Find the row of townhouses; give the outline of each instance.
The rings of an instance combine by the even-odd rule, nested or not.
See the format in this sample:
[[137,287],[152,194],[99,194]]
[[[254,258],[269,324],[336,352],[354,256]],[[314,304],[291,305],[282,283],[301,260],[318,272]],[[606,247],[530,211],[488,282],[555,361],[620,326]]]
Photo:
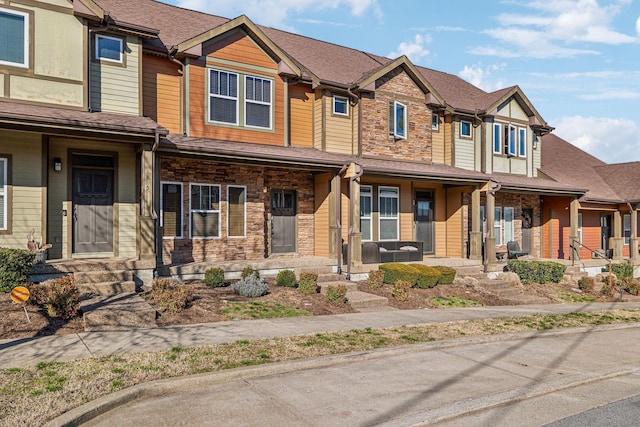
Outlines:
[[[404,259],[399,247],[382,243],[397,242],[404,250],[426,256],[497,260],[511,240],[535,257],[556,259],[591,258],[594,250],[615,259],[638,258],[639,163],[608,165],[558,138],[518,86],[487,93],[456,76],[414,65],[407,57],[389,58],[254,24],[248,16],[227,19],[148,0],[13,0],[0,2],[0,246],[25,248],[27,234],[34,228],[41,243],[50,243],[49,259],[121,257],[155,261],[157,267],[204,261],[258,260],[280,254],[334,258],[341,265]],[[394,255],[382,256],[388,247]]]

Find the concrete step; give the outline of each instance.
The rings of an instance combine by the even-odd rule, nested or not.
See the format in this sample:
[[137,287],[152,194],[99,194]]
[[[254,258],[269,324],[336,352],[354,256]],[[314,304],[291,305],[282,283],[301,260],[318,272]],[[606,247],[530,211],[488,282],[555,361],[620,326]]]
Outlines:
[[345,278],[343,276],[337,273],[321,273],[323,274],[318,274],[318,278],[317,280],[318,284],[324,283],[327,282],[336,282],[341,281]]
[[99,271],[75,272],[74,275],[74,279],[75,283],[97,283],[121,281],[133,281],[133,275],[131,271],[127,270],[97,270]]
[[118,281],[95,283],[76,283],[76,286],[80,292],[81,295],[93,294],[100,295],[111,295],[125,293],[135,293],[136,289],[135,281],[129,281]]
[[346,296],[349,302],[353,308],[357,310],[364,309],[370,309],[375,308],[384,307],[388,306],[388,298],[360,291],[348,291]]
[[344,285],[349,293],[349,291],[357,291],[358,287],[357,284],[358,283],[341,280],[343,281],[323,282],[318,282],[318,286],[320,287],[320,292],[325,295],[329,286],[333,286]]
[[127,330],[134,328],[151,328],[156,326],[156,311],[136,293],[123,293],[116,295],[94,297],[81,301],[81,306],[83,313],[83,319],[85,331],[104,331]]
[[457,266],[455,267],[454,267],[457,273],[457,276],[462,276],[460,277],[469,276],[475,277],[477,275],[485,275],[486,278],[486,273],[483,272],[483,267],[481,266]]

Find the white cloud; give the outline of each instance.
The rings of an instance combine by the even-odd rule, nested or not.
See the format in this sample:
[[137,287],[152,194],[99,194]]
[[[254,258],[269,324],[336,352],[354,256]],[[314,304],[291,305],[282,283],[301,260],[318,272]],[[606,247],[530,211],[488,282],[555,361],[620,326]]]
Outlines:
[[488,92],[492,92],[496,90],[504,88],[506,85],[504,79],[497,79],[492,75],[496,72],[504,70],[506,68],[506,64],[494,64],[483,68],[481,64],[471,65],[472,66],[465,65],[464,69],[458,73],[459,76],[470,83]]
[[632,120],[612,118],[573,116],[562,117],[555,127],[554,133],[592,155],[608,163],[619,163],[640,160],[640,125]]
[[417,63],[424,57],[428,56],[431,52],[424,46],[432,42],[432,37],[428,35],[415,34],[413,42],[402,42],[395,51],[389,53],[388,57],[395,58],[404,55],[406,55],[412,62]]
[[382,11],[376,0],[241,0],[219,0],[215,1],[205,0],[178,0],[177,5],[182,7],[231,18],[244,14],[259,24],[276,27],[281,29],[292,30],[291,26],[286,23],[291,14],[309,11],[317,11],[341,8],[348,8],[352,16],[360,16],[370,10],[380,21],[382,17]]

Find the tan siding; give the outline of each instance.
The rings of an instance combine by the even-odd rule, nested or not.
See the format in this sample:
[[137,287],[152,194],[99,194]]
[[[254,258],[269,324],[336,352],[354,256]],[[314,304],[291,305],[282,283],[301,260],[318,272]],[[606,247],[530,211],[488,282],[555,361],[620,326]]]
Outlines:
[[333,115],[333,94],[328,92],[324,103],[325,107],[326,125],[326,151],[330,152],[346,154],[354,154],[353,126],[352,119],[354,113],[349,106],[350,115],[346,117],[342,116]]
[[448,115],[449,116],[445,116],[444,131],[444,154],[445,164],[450,165],[454,165],[454,161],[453,138],[454,124],[452,120],[452,116]]
[[315,255],[325,257],[329,256],[329,238],[330,234],[329,225],[329,184],[331,177],[330,175],[323,175],[316,178],[314,187],[315,205],[315,216],[314,220],[315,238]]
[[411,182],[402,182],[400,185],[400,240],[406,240],[411,241],[415,239],[414,224],[413,198]]
[[181,133],[181,78],[178,72],[178,67],[173,63],[167,60],[145,54],[143,66],[143,115],[151,118],[170,131],[174,133]]
[[[455,141],[454,143],[455,151],[455,166],[463,169],[474,170],[475,166],[475,146],[474,139],[460,138],[460,121],[455,121],[453,124],[453,129]],[[472,136],[475,138],[478,129],[473,127]]]
[[313,147],[313,93],[306,85],[297,84],[289,86],[290,114],[290,123],[291,145],[305,147]]
[[445,125],[442,119],[442,116],[439,116],[439,127],[438,131],[432,131],[432,158],[433,163],[444,164],[446,163],[445,158]]
[[321,90],[316,90],[315,92],[313,104],[313,121],[314,143],[314,148],[322,150],[324,146],[323,123],[323,108],[322,108],[324,100],[323,94]]
[[462,204],[463,190],[457,189],[449,189],[446,198],[448,204],[446,211],[446,234],[447,244],[445,256],[452,257],[464,257],[464,227],[463,220],[464,218]]

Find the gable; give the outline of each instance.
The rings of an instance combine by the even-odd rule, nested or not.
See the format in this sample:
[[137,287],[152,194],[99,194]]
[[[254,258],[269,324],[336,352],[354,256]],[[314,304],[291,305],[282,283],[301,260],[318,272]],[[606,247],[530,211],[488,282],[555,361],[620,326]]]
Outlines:
[[515,99],[511,98],[506,102],[499,106],[497,112],[496,116],[504,118],[516,119],[517,120],[528,121],[528,115],[519,103]]
[[376,91],[380,91],[397,94],[403,97],[415,98],[424,100],[425,93],[407,73],[406,71],[399,67],[397,67],[375,81]]
[[247,33],[240,29],[235,29],[221,36],[204,43],[203,44],[203,56],[210,58],[215,58],[221,62],[227,62],[235,64],[239,63],[250,66],[272,69],[277,69],[277,62],[266,53]]

